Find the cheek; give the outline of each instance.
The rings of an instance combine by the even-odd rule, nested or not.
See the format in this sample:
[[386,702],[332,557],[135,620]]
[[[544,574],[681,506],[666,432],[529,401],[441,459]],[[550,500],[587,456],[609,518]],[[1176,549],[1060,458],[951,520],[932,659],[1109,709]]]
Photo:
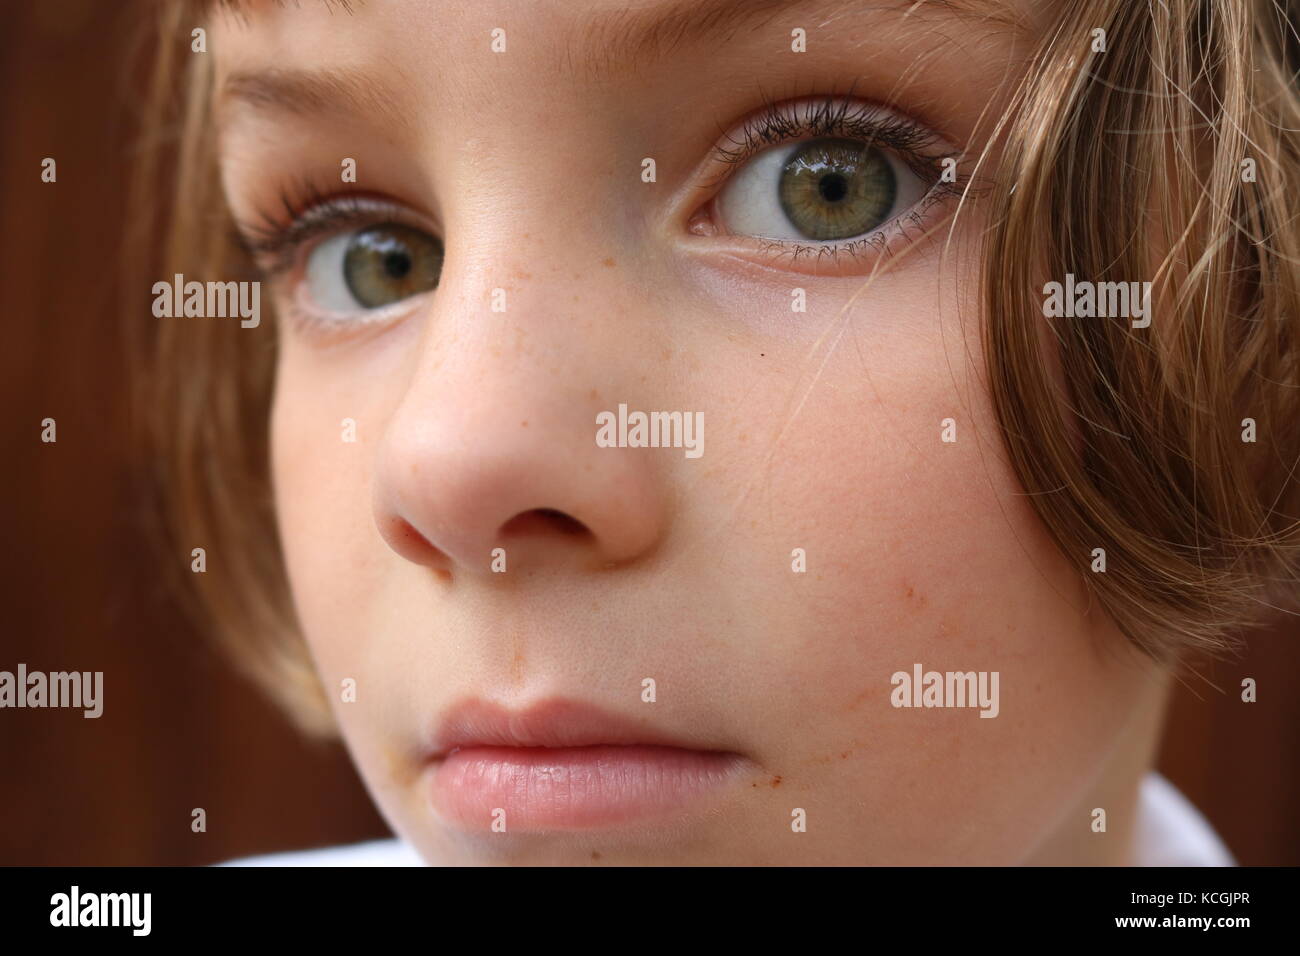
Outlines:
[[[752,596],[769,639],[754,643],[749,671],[763,671],[771,683],[759,691],[774,704],[769,726],[783,729],[766,762],[795,789],[805,780],[807,802],[824,795],[828,809],[848,798],[867,810],[862,838],[883,863],[972,858],[1013,861],[1026,854],[1094,778],[1131,712],[1145,678],[1120,636],[1097,610],[1086,618],[1085,560],[1070,561],[1049,541],[1004,461],[998,430],[961,347],[920,336],[891,341],[877,341],[879,358],[851,349],[826,364],[823,378],[770,447],[762,493],[748,509],[751,527],[762,526],[785,566]],[[924,672],[998,672],[998,716],[982,719],[977,708],[895,708],[890,700],[896,671],[911,675],[918,663]],[[807,572],[791,571],[793,548],[806,551]],[[955,419],[955,442],[944,442],[942,421]]]
[[373,546],[377,538],[370,506],[370,469],[382,397],[369,394],[373,390],[348,386],[344,377],[323,374],[308,362],[281,360],[271,418],[272,473],[279,530],[298,620],[328,688],[345,676],[362,679],[368,635],[376,633],[365,618],[383,571],[382,553]]
[[[372,383],[384,377],[346,376],[319,367],[311,356],[295,356],[291,345],[277,370],[276,394],[271,417],[272,469],[278,523],[288,576],[300,627],[314,660],[342,737],[381,809],[391,803],[387,790],[410,783],[410,768],[382,744],[388,714],[382,689],[391,686],[394,650],[385,647],[382,637],[393,629],[382,619],[382,607],[400,602],[391,595],[391,573],[371,512],[371,463],[389,397]],[[344,681],[354,681],[355,702],[344,702]]]

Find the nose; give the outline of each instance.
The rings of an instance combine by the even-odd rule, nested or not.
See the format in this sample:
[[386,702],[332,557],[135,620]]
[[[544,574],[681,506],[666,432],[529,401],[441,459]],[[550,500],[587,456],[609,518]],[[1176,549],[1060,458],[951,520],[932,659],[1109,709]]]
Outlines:
[[383,433],[377,452],[373,503],[376,526],[387,545],[401,557],[453,577],[562,567],[571,570],[598,570],[628,565],[651,552],[665,531],[668,515],[662,466],[650,449],[600,447],[596,441],[598,412],[607,404],[590,384],[582,385],[582,361],[570,355],[562,374],[548,361],[500,357],[498,349],[468,344],[462,334],[452,352],[421,363]]

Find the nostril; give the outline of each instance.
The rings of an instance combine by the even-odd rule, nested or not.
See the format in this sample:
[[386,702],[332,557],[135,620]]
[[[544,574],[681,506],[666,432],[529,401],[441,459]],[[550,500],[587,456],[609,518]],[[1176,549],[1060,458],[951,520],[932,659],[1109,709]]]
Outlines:
[[582,522],[561,511],[547,508],[542,508],[520,513],[508,521],[501,529],[501,535],[505,537],[514,537],[550,534],[560,534],[566,536],[590,536],[591,532]]
[[380,523],[381,535],[396,553],[415,563],[431,566],[445,564],[449,558],[428,540],[415,526],[401,518],[395,517]]

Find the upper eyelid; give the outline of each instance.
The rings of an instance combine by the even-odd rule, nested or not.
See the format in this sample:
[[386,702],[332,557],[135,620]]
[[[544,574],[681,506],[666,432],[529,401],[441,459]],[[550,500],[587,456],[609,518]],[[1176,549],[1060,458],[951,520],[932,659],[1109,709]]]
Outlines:
[[963,151],[947,143],[943,136],[926,125],[888,107],[847,94],[843,96],[810,96],[778,102],[769,102],[726,131],[713,150],[713,157],[722,163],[737,164],[764,149],[800,139],[831,135],[847,135],[923,158],[929,164],[936,164],[944,158],[958,156]]
[[289,271],[303,248],[314,240],[324,239],[350,228],[356,228],[364,224],[391,221],[424,229],[421,217],[402,203],[383,195],[347,193],[330,196],[312,193],[312,198],[296,203],[282,196],[286,216],[280,219],[263,212],[257,222],[237,223],[236,229],[240,245],[270,276]]

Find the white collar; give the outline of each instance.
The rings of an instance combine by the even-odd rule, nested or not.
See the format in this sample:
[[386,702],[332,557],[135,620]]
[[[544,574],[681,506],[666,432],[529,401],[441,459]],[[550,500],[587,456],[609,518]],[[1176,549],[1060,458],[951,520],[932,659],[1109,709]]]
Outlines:
[[1153,771],[1146,774],[1140,785],[1135,832],[1136,864],[1142,866],[1237,866],[1231,853],[1207,820],[1177,788],[1160,774]]

